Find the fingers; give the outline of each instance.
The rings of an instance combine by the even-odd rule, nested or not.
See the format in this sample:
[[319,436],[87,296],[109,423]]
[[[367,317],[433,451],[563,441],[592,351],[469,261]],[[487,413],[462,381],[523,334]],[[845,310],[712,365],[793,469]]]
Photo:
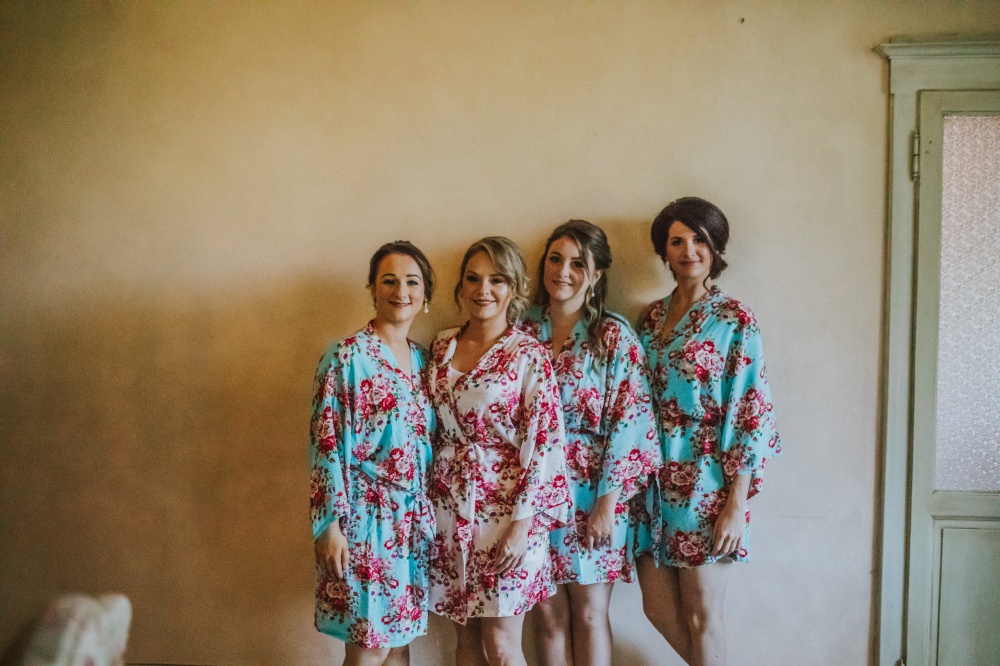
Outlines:
[[339,552],[335,552],[332,558],[334,571],[333,572],[337,579],[343,579],[345,571],[347,567],[349,558],[349,552],[347,548],[342,548]]
[[516,568],[520,567],[524,559],[524,554],[518,555],[508,551],[501,551],[498,555],[494,563],[494,569],[497,574],[504,575]]
[[609,548],[612,544],[612,537],[610,533],[597,529],[592,530],[588,528],[587,532],[581,543],[582,547],[588,550],[594,550],[598,548]]

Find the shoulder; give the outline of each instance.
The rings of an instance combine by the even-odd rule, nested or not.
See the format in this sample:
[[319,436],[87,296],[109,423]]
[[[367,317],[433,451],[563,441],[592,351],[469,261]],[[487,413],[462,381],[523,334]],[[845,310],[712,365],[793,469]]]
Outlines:
[[452,327],[441,331],[436,335],[431,345],[430,352],[430,357],[435,360],[441,359],[443,355],[457,336],[461,330],[461,327]]
[[643,331],[655,329],[656,325],[663,316],[666,310],[667,299],[666,297],[651,303],[644,308],[639,317],[639,328]]
[[638,339],[635,330],[625,317],[615,312],[606,312],[601,324],[601,331],[602,335],[606,340],[610,336],[618,340],[625,340]]
[[514,358],[519,358],[534,363],[548,360],[548,353],[544,346],[532,335],[524,330],[521,324],[514,327],[507,340],[504,345],[505,350]]
[[525,314],[523,319],[517,325],[518,328],[536,338],[540,338],[541,335],[542,323],[545,318],[545,313],[542,305],[533,305]]
[[738,300],[727,295],[719,289],[713,298],[711,308],[712,312],[719,320],[728,324],[738,331],[756,332],[758,327],[755,315],[747,306]]
[[422,365],[426,365],[428,357],[428,350],[422,345],[412,340],[408,340],[411,351],[416,355]]

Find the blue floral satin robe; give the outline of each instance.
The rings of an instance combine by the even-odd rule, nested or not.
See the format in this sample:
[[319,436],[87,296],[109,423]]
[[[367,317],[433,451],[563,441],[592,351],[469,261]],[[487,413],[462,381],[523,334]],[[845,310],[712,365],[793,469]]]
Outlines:
[[329,348],[319,364],[316,376],[311,431],[311,514],[314,539],[337,519],[349,543],[349,563],[342,581],[318,571],[316,628],[340,640],[368,648],[399,647],[426,633],[429,550],[434,536],[434,512],[426,494],[431,458],[431,437],[435,418],[426,391],[426,352],[417,344],[409,342],[413,376],[407,376],[394,362],[391,350],[376,336],[371,325]]
[[[643,350],[631,326],[616,315],[608,314],[602,323],[599,333],[607,349],[605,361],[597,357],[589,341],[583,320],[577,323],[553,364],[559,387],[567,438],[565,446],[574,511],[571,524],[551,532],[550,539],[554,582],[589,584],[632,580],[635,529],[631,529],[628,499],[646,489],[648,477],[661,466],[661,456]],[[588,517],[597,499],[617,489],[621,490],[615,513],[611,546],[586,550],[583,546]],[[537,306],[528,311],[522,327],[534,336],[552,353],[552,324],[547,309]]]
[[[736,474],[751,474],[749,497],[761,491],[765,462],[781,453],[764,363],[760,334],[754,314],[744,306],[714,287],[694,304],[666,337],[663,330],[670,296],[649,306],[639,329],[639,336],[647,355],[665,462],[645,506],[650,526],[649,543],[640,544],[640,550],[650,547],[660,564],[691,568],[720,559],[711,555],[714,525],[727,500],[730,486]],[[749,561],[749,508],[741,548],[728,556],[737,561]]]

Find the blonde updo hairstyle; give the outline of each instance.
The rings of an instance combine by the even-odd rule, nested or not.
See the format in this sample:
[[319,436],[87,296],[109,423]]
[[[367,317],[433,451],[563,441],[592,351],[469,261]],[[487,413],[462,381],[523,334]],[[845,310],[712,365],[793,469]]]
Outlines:
[[459,296],[464,280],[464,276],[469,260],[476,254],[481,252],[487,255],[500,275],[505,279],[511,290],[512,296],[507,308],[506,319],[511,323],[519,323],[529,305],[529,283],[525,261],[519,247],[510,239],[500,236],[490,236],[473,243],[466,252],[463,258],[454,292],[455,304],[461,307]]

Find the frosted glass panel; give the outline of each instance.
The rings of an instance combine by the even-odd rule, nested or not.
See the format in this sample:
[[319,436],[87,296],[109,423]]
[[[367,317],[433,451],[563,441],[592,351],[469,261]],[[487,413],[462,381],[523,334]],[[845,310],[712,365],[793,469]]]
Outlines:
[[935,488],[939,490],[1000,491],[1000,116],[955,116],[944,118],[942,192],[941,283],[937,391]]

